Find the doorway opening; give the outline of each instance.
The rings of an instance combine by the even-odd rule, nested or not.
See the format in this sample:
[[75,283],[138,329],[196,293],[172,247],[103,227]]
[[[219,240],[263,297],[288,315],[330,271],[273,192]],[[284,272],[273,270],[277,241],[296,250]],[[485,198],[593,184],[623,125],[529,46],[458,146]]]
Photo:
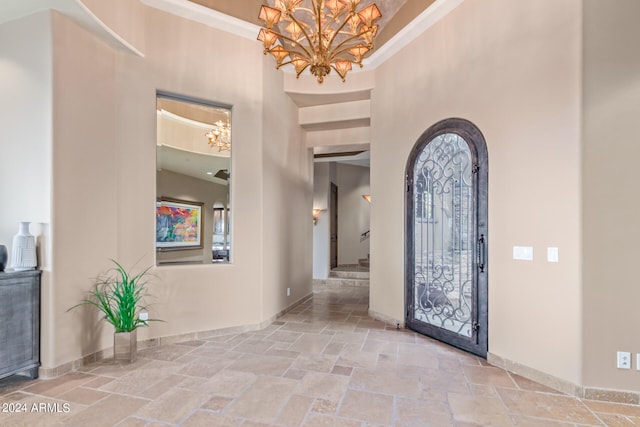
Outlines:
[[406,323],[408,328],[485,358],[488,350],[488,260],[487,256],[488,238],[488,158],[485,140],[478,128],[470,122],[462,119],[447,119],[436,124],[425,131],[417,141],[407,163],[405,282],[406,292]]
[[349,286],[369,287],[369,270],[370,202],[362,196],[370,196],[370,170],[368,145],[361,150],[336,151],[336,147],[314,148],[314,210],[321,210],[313,229],[313,268],[314,290],[321,290],[326,287]]

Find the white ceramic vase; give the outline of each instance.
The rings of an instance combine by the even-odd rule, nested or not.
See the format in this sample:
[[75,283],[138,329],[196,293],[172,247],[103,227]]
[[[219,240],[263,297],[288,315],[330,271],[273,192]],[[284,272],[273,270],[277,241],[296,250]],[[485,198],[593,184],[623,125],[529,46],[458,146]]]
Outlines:
[[34,269],[37,265],[36,246],[35,237],[30,233],[29,228],[30,222],[20,222],[18,234],[14,236],[13,240],[11,262],[11,267],[13,270],[20,271],[30,270]]

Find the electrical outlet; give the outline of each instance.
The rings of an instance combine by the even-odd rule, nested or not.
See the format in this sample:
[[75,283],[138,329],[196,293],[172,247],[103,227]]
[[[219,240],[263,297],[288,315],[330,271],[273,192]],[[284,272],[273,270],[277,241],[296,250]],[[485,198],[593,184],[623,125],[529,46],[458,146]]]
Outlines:
[[291,292],[290,288],[287,288],[287,297],[289,297],[291,293]]
[[617,368],[622,369],[631,369],[631,353],[629,352],[618,351],[617,354]]
[[148,313],[146,312],[141,312],[139,315],[139,320],[144,321],[148,321]]
[[516,260],[533,260],[533,247],[527,246],[514,246],[513,249],[513,259]]

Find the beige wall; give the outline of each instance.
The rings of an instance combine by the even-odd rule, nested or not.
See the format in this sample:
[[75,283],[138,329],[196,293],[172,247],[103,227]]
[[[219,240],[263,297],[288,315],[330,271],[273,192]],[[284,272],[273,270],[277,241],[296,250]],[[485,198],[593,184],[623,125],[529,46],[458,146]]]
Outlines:
[[[50,223],[51,121],[52,79],[51,74],[52,54],[50,13],[42,12],[25,18],[0,25],[0,98],[6,102],[0,103],[0,178],[2,207],[0,211],[0,244],[7,245],[10,254],[13,235],[17,234],[19,221],[29,221],[46,225]],[[41,234],[36,223],[31,226],[32,233]],[[48,262],[41,258],[41,266]]]
[[194,202],[203,203],[203,249],[191,249],[156,252],[156,264],[171,262],[196,262],[207,264],[212,262],[213,220],[213,207],[217,203],[223,206],[227,205],[228,190],[227,186],[169,171],[163,170],[157,172],[157,197],[165,197]]
[[100,0],[81,0],[78,2],[85,7],[107,27],[133,47],[144,52],[145,44],[145,28],[139,24],[144,18],[145,7],[141,1],[121,0],[112,0],[108,1]]
[[369,253],[369,238],[362,239],[360,235],[370,229],[369,218],[370,208],[369,203],[361,196],[370,193],[370,170],[366,167],[337,163],[338,207],[338,265],[357,264],[359,259],[366,259]]
[[[49,303],[55,296],[51,286],[51,205],[52,183],[51,150],[53,86],[51,68],[53,63],[51,12],[41,12],[27,17],[0,25],[0,96],[5,102],[0,103],[0,175],[2,207],[0,207],[0,244],[7,246],[9,254],[9,268],[11,261],[12,237],[18,232],[18,221],[32,221],[30,230],[37,238],[39,268],[43,269],[41,292],[41,330],[46,338],[53,330],[52,314]],[[53,343],[51,339],[43,339],[41,345],[42,353],[46,355]]]
[[314,187],[313,209],[320,209],[321,212],[313,229],[313,279],[325,279],[328,277],[330,268],[330,217],[329,213],[330,199],[330,182],[331,168],[335,168],[335,163],[325,162],[314,163],[314,179],[313,183]]
[[[376,86],[372,96],[371,187],[373,201],[371,205],[371,310],[401,321],[404,317],[404,174],[409,153],[422,132],[445,117],[460,117],[472,121],[483,133],[487,141],[489,158],[489,351],[496,355],[575,383],[581,382],[582,341],[580,271],[580,134],[581,0],[523,2],[508,0],[467,0],[446,17],[376,70]],[[534,262],[516,261],[511,258],[513,245],[534,246]],[[560,263],[546,263],[546,248],[550,246],[559,247]],[[393,121],[387,118],[393,110]]]
[[[640,35],[637,19],[640,14],[640,2],[633,0],[618,0],[613,8],[611,3],[594,0],[586,0],[584,4],[583,161],[583,184],[582,189],[584,222],[582,227],[584,247],[583,276],[583,293],[584,343],[582,349],[585,359],[583,371],[585,385],[596,387],[640,391],[640,373],[637,369],[635,355],[640,352],[637,303],[640,299],[640,289],[637,278],[638,248],[640,233],[638,193],[636,176],[640,151],[637,128],[640,111],[640,55],[637,45]],[[616,369],[616,351],[632,352],[633,359],[632,370]]]
[[[165,320],[140,331],[140,339],[246,325],[258,325],[311,291],[311,223],[308,219],[311,206],[311,157],[300,137],[292,104],[281,91],[275,95],[282,76],[271,69],[265,74],[260,45],[253,40],[244,39],[145,7],[135,25],[144,30],[144,58],[116,50],[66,17],[53,12],[53,30],[38,32],[44,45],[53,33],[53,65],[42,64],[40,72],[53,78],[52,138],[51,225],[52,243],[51,290],[43,293],[43,332],[42,367],[51,369],[111,345],[112,331],[109,326],[97,327],[97,314],[84,308],[67,313],[67,309],[79,301],[92,284],[92,278],[110,267],[109,258],[119,259],[127,268],[140,269],[154,264],[156,90],[232,105],[234,121],[234,153],[232,161],[233,263],[228,265],[165,266],[151,269],[155,277],[148,290],[154,296],[151,316]],[[267,111],[262,92],[275,84],[267,93],[278,103],[278,114]],[[280,197],[266,199],[265,194],[279,188]],[[274,126],[262,126],[263,116],[274,122]],[[286,287],[293,289],[291,297],[286,298]],[[12,34],[23,31],[4,26]],[[265,261],[276,266],[265,271]],[[120,2],[116,14],[128,5]],[[38,123],[46,124],[47,116]]]
[[[53,367],[96,350],[100,337],[90,333],[95,328],[96,316],[90,317],[88,311],[78,310],[74,313],[67,313],[68,309],[80,300],[91,285],[91,278],[107,268],[109,258],[120,259],[117,253],[118,232],[117,211],[119,189],[116,185],[118,173],[116,141],[116,54],[102,42],[91,36],[64,16],[53,12],[53,146],[52,164],[53,170],[52,187],[52,258],[51,275],[52,299],[43,303],[43,310],[50,311],[51,331],[42,338],[50,341],[50,347],[44,346],[41,356],[43,367]],[[132,264],[135,260],[120,260],[126,264]]]
[[[262,225],[264,229],[261,252],[264,264],[262,294],[264,317],[274,316],[284,308],[312,293],[312,223],[310,215],[313,201],[313,152],[304,145],[302,130],[297,124],[297,108],[283,90],[282,72],[275,69],[272,59],[263,55],[260,59],[264,61],[264,94],[265,106],[262,117],[264,146],[262,165],[263,169],[262,186]],[[234,125],[237,123],[234,110]],[[287,297],[287,288],[291,289]]]
[[[255,124],[262,113],[262,57],[246,53],[260,50],[252,42],[148,8],[145,13],[146,47],[144,59],[123,55],[119,79],[120,103],[134,111],[121,113],[121,163],[124,169],[123,178],[136,179],[140,166],[140,159],[144,159],[149,169],[155,161],[155,91],[159,90],[199,98],[232,106],[234,123],[231,198],[233,220],[231,233],[234,245],[232,265],[161,267],[156,270],[159,280],[155,293],[160,301],[171,301],[171,304],[158,304],[158,316],[168,322],[157,325],[157,331],[149,329],[149,335],[170,335],[248,324],[255,324],[262,321],[260,294],[262,279],[263,258],[259,243],[262,239],[261,208],[254,203],[262,198],[260,188],[255,187],[264,173],[261,166],[262,144],[260,126]],[[145,216],[132,233],[140,234],[128,252],[151,253],[153,245],[146,230],[150,231],[154,220]],[[133,204],[145,211],[137,191],[123,193],[121,219],[128,215],[127,205]],[[145,178],[143,191],[155,196],[155,182]],[[227,58],[235,67],[220,66],[219,58]],[[126,140],[142,140],[144,144],[130,144]],[[128,231],[124,225],[119,231],[125,235]]]
[[[634,326],[638,291],[633,274],[636,234],[633,180],[635,145],[633,125],[638,114],[637,31],[633,18],[639,12],[636,0],[620,0],[614,9],[599,0],[515,2],[511,0],[468,0],[375,71],[376,87],[372,94],[371,203],[371,310],[394,319],[404,319],[404,175],[408,154],[423,130],[447,116],[468,118],[483,131],[489,149],[489,352],[501,357],[580,385],[638,391],[638,371],[615,370],[615,350],[639,352]],[[107,23],[131,11],[123,32],[145,53],[144,58],[117,51],[60,14],[46,12],[0,25],[0,92],[17,103],[0,115],[0,138],[13,142],[28,132],[32,137],[18,144],[3,143],[0,176],[6,182],[16,169],[33,171],[24,177],[32,188],[27,194],[12,187],[3,193],[3,202],[35,214],[46,249],[41,258],[44,274],[42,304],[42,361],[45,368],[54,367],[111,345],[111,329],[96,329],[97,317],[90,311],[67,312],[91,285],[92,278],[109,267],[109,257],[140,269],[154,263],[155,142],[155,93],[161,90],[233,105],[234,124],[233,189],[233,264],[154,268],[154,316],[168,321],[141,331],[141,339],[261,322],[311,291],[311,155],[301,144],[293,105],[282,93],[282,79],[258,44],[127,1],[101,12],[102,2],[86,1]],[[10,240],[23,216],[6,209],[0,211],[0,244]],[[511,256],[513,245],[533,245],[535,261],[514,261]],[[560,263],[546,263],[545,253],[548,246],[560,247]],[[219,66],[221,57],[234,66]]]

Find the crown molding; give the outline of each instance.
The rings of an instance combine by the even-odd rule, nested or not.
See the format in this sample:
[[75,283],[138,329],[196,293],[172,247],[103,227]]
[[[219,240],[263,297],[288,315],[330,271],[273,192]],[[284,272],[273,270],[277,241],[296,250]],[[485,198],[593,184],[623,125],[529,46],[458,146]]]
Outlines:
[[464,0],[437,0],[397,33],[388,41],[384,45],[377,49],[367,58],[362,62],[369,68],[375,69],[422,34],[429,28],[438,22],[454,9],[464,2]]
[[196,22],[245,38],[252,40],[257,40],[260,27],[256,25],[214,10],[187,0],[141,0],[142,3],[150,7]]
[[[143,4],[196,22],[252,40],[256,40],[261,27],[186,0],[141,0]],[[374,51],[368,58],[364,59],[363,64],[369,69],[374,69],[418,37],[427,29],[432,26],[461,4],[465,0],[437,0],[382,46]],[[289,73],[294,72],[290,67],[281,69]],[[359,72],[355,68],[352,72]]]
[[[79,0],[5,0],[0,10],[0,22],[4,22],[24,16],[39,10],[54,9],[73,18],[78,22],[114,45],[134,53],[139,56],[144,56],[140,51],[123,39],[106,25],[96,16]],[[196,22],[251,40],[256,40],[260,27],[256,25],[222,13],[187,0],[140,0],[142,4]],[[465,0],[437,0],[417,17],[363,61],[368,69],[374,69],[388,59],[461,4]]]

